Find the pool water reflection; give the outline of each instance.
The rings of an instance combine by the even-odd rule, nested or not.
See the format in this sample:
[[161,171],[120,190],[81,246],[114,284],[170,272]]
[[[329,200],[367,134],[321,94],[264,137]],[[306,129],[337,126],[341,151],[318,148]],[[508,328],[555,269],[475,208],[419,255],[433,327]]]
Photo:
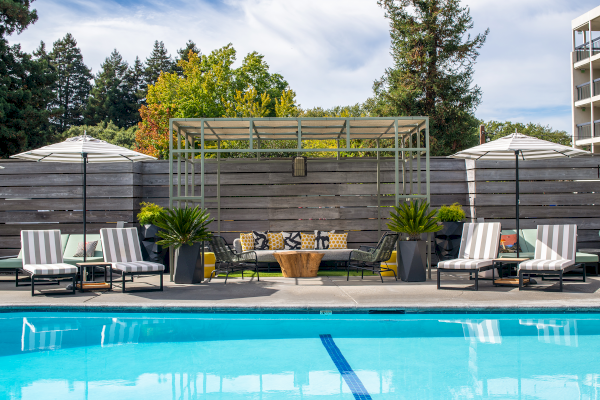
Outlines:
[[344,379],[320,335],[330,335],[334,345],[372,399],[598,399],[600,314],[517,315],[448,314],[438,315],[360,315],[194,314],[46,313],[4,313],[0,317],[0,399],[338,399],[355,399],[354,389]]

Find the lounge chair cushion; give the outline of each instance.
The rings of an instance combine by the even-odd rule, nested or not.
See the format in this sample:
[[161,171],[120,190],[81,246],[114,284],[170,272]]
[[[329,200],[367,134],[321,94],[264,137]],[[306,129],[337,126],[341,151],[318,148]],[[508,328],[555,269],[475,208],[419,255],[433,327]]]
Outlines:
[[493,264],[493,259],[454,259],[452,260],[442,261],[438,263],[438,268],[447,269],[455,269],[459,270],[464,269],[479,269],[483,267],[489,266]]
[[145,261],[135,261],[133,262],[118,262],[112,264],[113,268],[123,272],[129,273],[138,272],[153,272],[164,271],[165,268],[164,265],[157,263]]
[[7,270],[11,270],[24,267],[23,266],[23,262],[22,258],[7,258],[9,259],[4,259],[0,260],[0,270],[7,269]]
[[562,259],[555,260],[541,259],[532,259],[519,264],[519,269],[530,270],[536,270],[540,271],[545,270],[561,270],[576,263],[572,260]]
[[[599,259],[598,255],[586,253],[576,252],[576,263],[598,263]],[[516,253],[500,253],[498,258],[516,258]],[[534,258],[534,252],[521,252],[519,257],[528,258]]]
[[23,266],[23,269],[33,275],[39,276],[48,275],[73,274],[77,274],[77,267],[64,263],[57,263],[55,264],[27,264]]

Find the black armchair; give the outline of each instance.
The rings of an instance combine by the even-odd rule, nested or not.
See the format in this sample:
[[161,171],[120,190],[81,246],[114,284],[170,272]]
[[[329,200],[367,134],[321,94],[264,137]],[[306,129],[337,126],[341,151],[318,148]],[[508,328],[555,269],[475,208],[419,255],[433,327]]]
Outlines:
[[358,270],[361,270],[361,279],[364,278],[364,271],[366,270],[374,273],[378,273],[383,284],[383,278],[380,272],[393,272],[397,282],[397,272],[390,268],[381,266],[381,262],[384,262],[390,259],[396,243],[399,237],[399,233],[385,233],[380,240],[376,247],[368,247],[364,250],[353,250],[350,256],[350,259],[347,265],[347,280],[349,280],[349,273],[351,268]]
[[258,282],[260,279],[256,252],[252,251],[248,251],[241,253],[235,253],[229,246],[223,237],[219,236],[214,236],[209,241],[210,247],[215,256],[215,270],[213,270],[209,278],[209,282],[220,273],[226,273],[225,285],[227,281],[229,273],[236,271],[242,271],[242,279],[244,276],[244,270],[253,270],[256,272]]

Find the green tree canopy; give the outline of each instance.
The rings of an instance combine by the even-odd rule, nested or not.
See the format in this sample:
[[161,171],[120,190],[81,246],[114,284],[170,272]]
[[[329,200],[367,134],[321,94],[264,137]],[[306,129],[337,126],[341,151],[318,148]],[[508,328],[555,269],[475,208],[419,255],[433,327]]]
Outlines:
[[476,144],[477,121],[473,114],[481,99],[481,89],[473,84],[473,69],[479,50],[485,42],[489,30],[472,38],[468,33],[473,24],[469,9],[461,6],[460,0],[379,0],[379,5],[384,8],[390,25],[391,51],[395,65],[387,69],[383,77],[374,83],[375,97],[367,101],[367,107],[374,116],[429,116],[432,155],[446,155]]
[[93,125],[103,122],[107,123],[111,121],[120,128],[127,128],[133,126],[139,122],[138,101],[136,94],[137,83],[133,74],[127,63],[122,57],[116,49],[111,54],[103,63],[100,71],[95,78],[94,83],[85,113],[85,123]]
[[538,123],[515,123],[508,121],[501,122],[499,121],[491,121],[484,123],[486,135],[491,140],[495,140],[513,133],[517,132],[544,140],[561,144],[567,146],[571,146],[571,136],[565,131],[552,129],[549,125],[544,126]]
[[146,59],[145,78],[147,85],[154,84],[162,72],[171,73],[175,65],[165,46],[163,41],[156,40],[151,55]]
[[54,98],[50,104],[50,108],[58,111],[57,117],[52,121],[59,132],[63,132],[71,126],[83,123],[83,115],[87,102],[91,88],[90,82],[92,78],[91,70],[83,63],[83,57],[75,39],[69,32],[65,37],[54,42],[52,51],[48,54],[51,65],[55,68],[57,75],[57,79],[52,88],[54,94]]
[[33,56],[22,52],[19,44],[10,46],[6,38],[10,34],[22,32],[27,26],[37,20],[36,10],[30,10],[31,0],[1,0],[0,5],[0,157],[7,157],[16,153],[44,145],[51,141],[53,136],[53,131],[49,121],[51,115],[48,106],[53,96],[51,86],[56,78],[55,73],[49,64],[48,59],[43,43]]
[[135,148],[135,137],[137,129],[137,125],[129,128],[120,128],[111,122],[101,122],[96,125],[91,125],[73,126],[61,134],[61,141],[69,138],[83,135],[84,133],[97,139],[103,140],[109,143],[130,149]]

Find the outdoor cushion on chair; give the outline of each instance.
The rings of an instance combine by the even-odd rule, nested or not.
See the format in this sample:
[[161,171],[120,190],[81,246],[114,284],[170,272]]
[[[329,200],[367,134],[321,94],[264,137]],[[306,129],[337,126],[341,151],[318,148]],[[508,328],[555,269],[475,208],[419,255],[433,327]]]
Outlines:
[[565,260],[567,259],[555,260],[533,259],[522,263],[519,266],[519,268],[527,270],[534,270],[538,271],[549,270],[560,270],[576,263],[572,260]]
[[158,271],[162,271],[165,269],[164,265],[152,262],[142,261],[137,261],[133,262],[125,262],[113,263],[113,268],[127,273],[138,272]]
[[442,261],[438,263],[438,268],[449,269],[478,269],[482,267],[493,265],[493,261],[490,259],[485,260],[475,259],[455,259],[453,260]]
[[36,275],[40,276],[47,275],[72,274],[77,274],[77,267],[64,263],[58,263],[56,264],[27,264],[23,266],[23,270],[27,271],[32,275]]

